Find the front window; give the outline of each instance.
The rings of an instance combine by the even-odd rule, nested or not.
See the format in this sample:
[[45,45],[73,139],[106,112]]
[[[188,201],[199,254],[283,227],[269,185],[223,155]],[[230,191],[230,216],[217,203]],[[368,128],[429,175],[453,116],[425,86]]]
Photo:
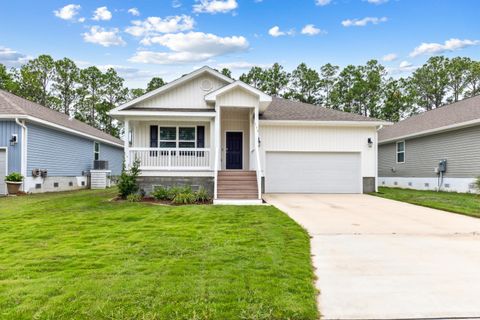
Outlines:
[[159,138],[160,148],[196,148],[196,127],[160,127]]
[[160,148],[176,148],[176,139],[177,141],[176,127],[160,127]]
[[94,160],[99,160],[100,158],[100,144],[98,142],[94,142]]
[[396,162],[399,163],[404,163],[405,161],[405,141],[401,141],[396,143],[396,155],[397,157]]

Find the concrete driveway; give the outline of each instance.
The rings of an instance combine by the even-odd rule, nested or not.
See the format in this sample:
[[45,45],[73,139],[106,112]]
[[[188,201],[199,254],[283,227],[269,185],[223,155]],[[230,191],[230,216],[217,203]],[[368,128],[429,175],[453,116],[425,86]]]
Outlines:
[[387,319],[410,318],[480,318],[480,220],[460,215],[366,195],[304,195],[271,194],[264,197],[267,202],[274,205],[289,215],[310,233],[314,266],[318,277],[317,286],[320,291],[319,304],[323,319]]

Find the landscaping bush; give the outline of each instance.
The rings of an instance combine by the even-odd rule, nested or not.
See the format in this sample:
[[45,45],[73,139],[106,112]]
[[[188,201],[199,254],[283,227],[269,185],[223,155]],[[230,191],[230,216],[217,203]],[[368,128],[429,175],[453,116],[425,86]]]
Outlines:
[[132,193],[127,196],[127,201],[130,202],[139,202],[143,200],[143,198],[142,194],[138,193]]
[[23,177],[20,173],[16,172],[13,172],[11,173],[5,177],[5,181],[10,182],[21,182],[23,181]]
[[475,183],[475,186],[478,192],[479,191],[480,193],[480,176],[478,177],[477,177],[474,183]]
[[199,202],[206,202],[210,201],[211,198],[210,195],[206,189],[202,187],[200,187],[198,191],[195,192],[196,200]]
[[155,199],[162,201],[170,201],[175,204],[192,204],[198,202],[207,202],[210,200],[210,196],[204,188],[200,188],[197,192],[193,192],[190,186],[174,186],[172,187],[156,187],[152,194]]
[[139,188],[137,184],[137,178],[140,172],[139,168],[140,162],[137,158],[133,163],[130,170],[126,170],[124,162],[122,172],[118,180],[117,186],[119,191],[119,195],[122,199],[126,199],[130,194],[134,194],[138,192]]
[[168,188],[162,187],[156,187],[152,193],[152,195],[155,199],[164,201],[168,200],[172,200],[174,198],[170,199],[170,193]]
[[177,205],[188,204],[193,204],[195,203],[197,199],[195,194],[190,190],[190,192],[181,192],[176,194],[172,202]]

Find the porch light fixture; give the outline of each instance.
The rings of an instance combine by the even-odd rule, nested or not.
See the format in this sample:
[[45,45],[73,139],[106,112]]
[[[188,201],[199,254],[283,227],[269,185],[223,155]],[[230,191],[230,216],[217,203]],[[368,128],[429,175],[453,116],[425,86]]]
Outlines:
[[12,134],[11,139],[9,141],[11,146],[15,146],[18,142],[18,135],[16,134]]
[[368,147],[371,148],[373,146],[373,142],[372,138],[368,138],[367,143],[368,143]]

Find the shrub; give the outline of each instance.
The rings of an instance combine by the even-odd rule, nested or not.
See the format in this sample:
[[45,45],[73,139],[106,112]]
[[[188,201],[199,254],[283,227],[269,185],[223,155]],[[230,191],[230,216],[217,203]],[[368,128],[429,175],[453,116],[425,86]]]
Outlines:
[[185,204],[192,204],[196,202],[196,196],[190,189],[190,192],[185,192],[177,193],[173,199],[173,203],[178,205]]
[[170,193],[169,188],[161,187],[156,187],[152,193],[152,195],[155,199],[160,200],[171,200],[174,198],[170,198]]
[[140,193],[131,193],[133,194],[129,194],[126,199],[127,199],[128,202],[138,202],[142,201],[143,197]]
[[211,199],[210,195],[206,189],[202,187],[200,187],[196,193],[195,191],[196,200],[199,202],[207,202]]
[[23,181],[23,177],[20,173],[16,172],[13,172],[11,173],[5,177],[5,181],[10,182],[21,182]]
[[137,184],[137,178],[140,172],[139,167],[141,162],[137,159],[135,159],[130,170],[126,170],[124,162],[122,172],[118,180],[117,186],[119,190],[119,195],[122,199],[126,199],[130,195],[138,192],[139,188]]
[[478,191],[480,192],[480,176],[478,177],[477,177],[474,183],[477,190]]

